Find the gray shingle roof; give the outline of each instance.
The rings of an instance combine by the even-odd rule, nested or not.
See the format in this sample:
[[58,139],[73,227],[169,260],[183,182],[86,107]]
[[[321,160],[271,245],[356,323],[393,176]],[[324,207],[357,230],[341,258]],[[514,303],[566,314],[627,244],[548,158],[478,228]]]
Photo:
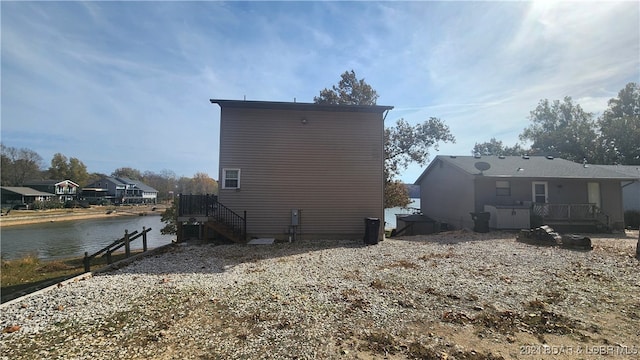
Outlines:
[[122,183],[129,184],[133,184],[138,188],[145,192],[157,192],[157,190],[145,184],[140,181],[133,180],[129,178],[121,177],[120,178],[116,178],[116,180],[120,180]]
[[4,187],[3,185],[2,190],[8,191],[25,196],[55,196],[57,195],[53,194],[36,190],[28,187]]
[[600,167],[620,173],[626,175],[634,177],[637,179],[640,179],[640,165],[593,165]]
[[[545,178],[603,179],[612,179],[629,180],[637,178],[599,165],[581,164],[558,158],[539,156],[522,157],[518,156],[483,156],[479,157],[469,156],[448,156],[438,155],[416,181],[417,185],[433,165],[440,161],[447,163],[471,175],[483,175],[487,177]],[[477,167],[484,168],[489,167],[481,172]]]

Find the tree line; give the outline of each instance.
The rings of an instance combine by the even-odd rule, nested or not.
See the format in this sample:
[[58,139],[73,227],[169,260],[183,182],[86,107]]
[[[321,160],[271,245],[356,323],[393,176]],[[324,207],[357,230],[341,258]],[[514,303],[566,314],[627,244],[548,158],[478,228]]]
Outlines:
[[101,173],[89,173],[85,164],[75,157],[68,158],[60,153],[54,154],[50,162],[50,166],[46,167],[43,158],[36,152],[30,149],[9,147],[0,143],[1,170],[0,181],[2,186],[22,186],[26,181],[41,180],[61,180],[68,179],[77,183],[82,187],[108,176],[115,177],[124,177],[141,182],[157,190],[159,200],[170,200],[179,193],[192,194],[218,194],[218,182],[210,177],[205,173],[199,172],[192,177],[178,177],[172,170],[163,170],[158,173],[150,171],[141,172],[140,170],[128,167],[123,167],[116,169],[109,175]]
[[531,123],[519,136],[520,141],[532,143],[528,149],[519,143],[512,146],[505,146],[502,141],[492,138],[486,142],[475,144],[471,153],[483,155],[519,155],[525,153],[532,155],[550,155],[577,162],[586,162],[605,165],[640,165],[640,86],[632,81],[619,91],[618,96],[609,100],[607,109],[599,116],[585,111],[568,96],[561,100],[542,99],[530,114],[529,119]]
[[[618,97],[609,100],[608,107],[600,117],[585,111],[568,96],[561,100],[541,100],[529,117],[531,124],[520,134],[519,139],[524,142],[532,142],[528,148],[518,142],[512,146],[506,146],[498,139],[492,138],[487,142],[474,144],[471,154],[492,155],[550,155],[572,161],[580,162],[585,161],[596,164],[617,164],[636,165],[640,164],[640,89],[637,83],[630,82],[618,93]],[[421,123],[412,125],[403,119],[396,120],[395,126],[385,128],[384,149],[384,196],[385,208],[407,206],[410,202],[406,186],[396,179],[412,162],[424,166],[428,163],[431,148],[438,150],[438,145],[443,142],[456,142],[447,124],[439,118],[431,117]],[[362,79],[357,79],[355,72],[351,70],[343,73],[338,84],[320,91],[320,95],[314,98],[314,102],[321,104],[365,105],[375,105],[378,98],[377,92]]]

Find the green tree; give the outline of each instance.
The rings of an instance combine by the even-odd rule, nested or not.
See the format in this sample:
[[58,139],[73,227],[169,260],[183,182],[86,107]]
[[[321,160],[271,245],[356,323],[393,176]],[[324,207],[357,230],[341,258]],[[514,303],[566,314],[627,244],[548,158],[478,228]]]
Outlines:
[[83,162],[76,158],[72,157],[69,161],[68,171],[67,178],[77,183],[81,186],[84,186],[88,184],[89,176],[86,165]]
[[178,211],[179,197],[176,197],[176,200],[172,203],[170,207],[166,208],[161,217],[161,221],[166,225],[160,230],[161,234],[167,235],[177,234],[177,219]]
[[497,156],[501,155],[508,156],[517,156],[529,151],[522,148],[520,144],[516,143],[513,147],[504,146],[502,141],[500,141],[495,138],[491,138],[488,142],[480,143],[475,143],[474,147],[472,150],[472,154],[489,155],[493,155]]
[[595,129],[595,123],[592,113],[586,112],[577,104],[573,103],[571,97],[565,97],[563,103],[556,99],[552,102],[546,99],[540,101],[536,109],[530,112],[531,125],[523,131],[520,137],[521,142],[528,140],[532,142],[531,149],[531,154],[547,154],[573,161],[581,162],[585,159],[592,162],[595,158],[595,150],[597,142],[597,135]]
[[[431,148],[438,149],[439,142],[455,142],[455,138],[451,134],[448,126],[438,118],[432,117],[420,124],[411,125],[403,119],[399,119],[394,127],[385,129],[384,138],[384,198],[385,208],[400,207],[407,206],[410,202],[406,188],[397,181],[396,177],[413,162],[424,166],[429,158],[429,152]],[[320,96],[314,98],[314,102],[320,104],[367,105],[375,105],[378,96],[375,90],[363,80],[358,80],[353,69],[342,74],[340,83],[330,89],[325,89],[320,92]]]
[[68,179],[77,183],[81,186],[88,184],[90,176],[87,171],[86,165],[76,158],[72,157],[69,159],[61,153],[57,153],[52,157],[51,164],[48,170],[48,178],[56,180],[63,180]]
[[122,167],[117,169],[112,172],[111,176],[114,177],[128,178],[134,180],[142,180],[143,177],[141,172],[139,170],[131,168],[132,167]]
[[39,154],[32,150],[25,148],[18,149],[13,147],[8,147],[0,143],[1,171],[1,181],[3,186],[21,186],[27,180],[42,178],[43,159]]
[[428,163],[431,148],[437,151],[440,142],[455,142],[455,137],[451,134],[448,126],[438,118],[432,117],[421,124],[411,125],[403,119],[397,120],[395,126],[385,129],[384,143],[385,167],[385,208],[398,207],[404,207],[411,203],[405,188],[404,190],[405,196],[400,196],[401,192],[395,180],[412,162],[424,166]]
[[346,71],[341,75],[341,79],[338,86],[334,85],[331,90],[326,88],[320,92],[319,96],[314,98],[314,103],[321,104],[357,105],[375,105],[378,98],[377,92],[368,84],[363,80],[365,79],[358,80],[353,69],[350,71]]
[[[57,153],[52,156],[51,165],[48,170],[48,175],[50,179],[63,180],[68,179],[69,169],[68,161],[67,157],[60,153]],[[69,180],[76,181],[71,179]]]
[[610,99],[608,103],[608,107],[598,120],[598,124],[600,133],[598,152],[600,162],[606,164],[615,164],[636,165],[640,165],[640,88],[637,83],[630,82],[623,89],[619,91],[617,98]]

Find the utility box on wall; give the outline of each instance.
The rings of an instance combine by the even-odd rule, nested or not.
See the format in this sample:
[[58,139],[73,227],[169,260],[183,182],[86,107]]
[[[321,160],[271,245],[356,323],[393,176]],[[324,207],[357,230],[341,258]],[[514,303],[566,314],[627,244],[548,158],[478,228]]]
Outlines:
[[300,210],[298,209],[292,209],[291,212],[291,226],[299,226],[300,224]]

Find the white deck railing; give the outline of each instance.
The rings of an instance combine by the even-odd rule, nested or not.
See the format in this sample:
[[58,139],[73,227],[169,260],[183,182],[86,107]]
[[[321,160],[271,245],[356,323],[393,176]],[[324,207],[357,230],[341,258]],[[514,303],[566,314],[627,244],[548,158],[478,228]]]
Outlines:
[[591,221],[596,220],[608,226],[608,216],[601,211],[595,204],[561,204],[539,203],[534,203],[532,210],[533,214],[542,217],[543,220],[568,221]]

